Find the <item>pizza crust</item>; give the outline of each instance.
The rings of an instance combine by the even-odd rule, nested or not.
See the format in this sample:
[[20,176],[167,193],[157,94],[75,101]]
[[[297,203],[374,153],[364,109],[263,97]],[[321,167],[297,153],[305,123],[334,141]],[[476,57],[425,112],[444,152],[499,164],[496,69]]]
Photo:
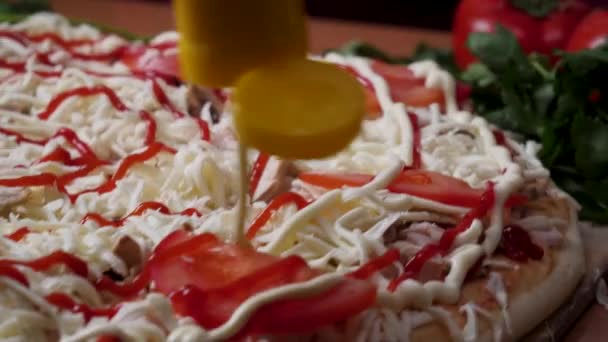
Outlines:
[[[546,251],[543,262],[532,262],[519,266],[529,268],[518,271],[506,272],[500,272],[504,279],[508,295],[508,306],[507,311],[509,318],[511,335],[506,334],[507,326],[502,325],[502,341],[516,340],[524,336],[548,317],[567,300],[578,284],[585,272],[584,251],[578,227],[576,209],[564,199],[560,199],[552,210],[560,210],[554,215],[568,217],[568,226],[563,232],[564,240],[562,246],[558,249]],[[460,306],[469,302],[476,303],[491,313],[495,322],[503,322],[503,315],[494,298],[485,287],[488,277],[465,284],[461,298],[457,305],[442,305],[438,306],[450,312],[453,320],[462,329],[466,323],[466,317],[459,312]],[[455,339],[447,329],[445,322],[436,319],[430,323],[412,330],[410,341],[450,341]],[[492,322],[477,313],[477,337],[474,341],[494,341]],[[522,277],[522,271],[529,271],[529,276]],[[545,277],[539,282],[536,277]],[[526,278],[528,283],[520,281]]]
[[564,240],[564,244],[556,255],[554,269],[547,278],[530,291],[519,295],[511,301],[509,311],[515,338],[522,337],[540,323],[562,304],[574,290],[585,272],[584,254],[582,242],[577,225],[576,214],[572,208],[570,215],[571,219]]

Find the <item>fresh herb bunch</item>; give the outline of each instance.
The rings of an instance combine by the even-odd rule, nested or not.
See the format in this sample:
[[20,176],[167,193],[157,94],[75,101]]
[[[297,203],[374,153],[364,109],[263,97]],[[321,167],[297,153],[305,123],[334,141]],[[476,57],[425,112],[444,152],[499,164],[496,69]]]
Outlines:
[[4,0],[0,5],[0,14],[13,15],[20,15],[29,14],[41,11],[47,11],[52,10],[48,0]]
[[472,99],[475,111],[497,125],[541,142],[542,146],[540,157],[545,166],[549,169],[555,182],[579,201],[583,207],[580,217],[600,223],[608,223],[608,81],[608,44],[589,50],[572,53],[559,52],[560,60],[552,67],[546,57],[537,55],[525,55],[513,34],[499,25],[494,33],[476,33],[469,35],[468,46],[481,63],[471,65],[460,77],[473,85]]

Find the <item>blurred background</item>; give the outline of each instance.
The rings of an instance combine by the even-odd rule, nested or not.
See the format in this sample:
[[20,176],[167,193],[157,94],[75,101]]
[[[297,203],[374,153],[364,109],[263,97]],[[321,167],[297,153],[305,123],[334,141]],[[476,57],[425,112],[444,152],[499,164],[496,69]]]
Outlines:
[[[418,27],[431,29],[446,30],[450,29],[453,12],[458,2],[457,0],[435,0],[419,1],[397,0],[306,0],[307,11],[313,16],[354,21]],[[171,0],[138,0],[150,2],[169,3]]]
[[[382,24],[405,27],[412,27],[435,30],[449,31],[452,24],[452,18],[459,0],[434,0],[420,1],[398,0],[305,0],[308,13],[314,17],[338,20],[344,20],[356,22]],[[154,6],[169,6],[172,0],[45,0],[0,0],[0,10],[4,4],[24,2],[50,2],[51,4],[58,3],[63,6],[83,7],[92,3],[94,8],[98,3],[127,4],[145,3]],[[590,5],[608,7],[608,0],[585,0]],[[488,0],[479,0],[480,3]]]

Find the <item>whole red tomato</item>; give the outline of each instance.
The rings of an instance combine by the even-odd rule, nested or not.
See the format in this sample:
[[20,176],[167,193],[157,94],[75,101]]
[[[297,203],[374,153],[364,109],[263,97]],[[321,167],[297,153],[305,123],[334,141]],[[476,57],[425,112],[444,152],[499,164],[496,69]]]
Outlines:
[[579,22],[590,10],[583,0],[559,0],[559,4],[554,10],[542,17],[534,16],[524,10],[514,7],[510,0],[462,0],[456,11],[453,28],[453,45],[456,61],[460,67],[464,68],[475,61],[475,57],[471,54],[466,45],[469,34],[473,32],[492,32],[497,24],[501,24],[514,33],[526,53],[537,52],[550,54],[553,49],[564,49],[571,33]]
[[567,50],[572,52],[584,49],[596,47],[604,43],[608,42],[608,10],[595,10],[585,17],[576,28],[570,38],[567,46]]

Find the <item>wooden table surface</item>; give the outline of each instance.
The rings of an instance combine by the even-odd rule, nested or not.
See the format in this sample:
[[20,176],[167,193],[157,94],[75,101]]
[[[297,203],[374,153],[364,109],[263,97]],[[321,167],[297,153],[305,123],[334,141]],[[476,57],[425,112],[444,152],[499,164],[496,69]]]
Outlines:
[[[354,39],[371,43],[390,53],[404,55],[411,53],[418,43],[422,41],[437,47],[450,47],[450,38],[448,33],[408,28],[366,24],[314,18],[309,22],[310,38],[310,47],[312,52],[320,52],[326,49],[337,47]],[[140,1],[98,0],[77,1],[73,0],[51,0],[53,7],[56,11],[73,18],[84,19],[123,29],[140,35],[151,35],[174,28],[173,16],[170,8],[167,4],[138,2]],[[608,341],[608,311],[595,303],[579,321],[564,341],[568,342],[591,342]]]

